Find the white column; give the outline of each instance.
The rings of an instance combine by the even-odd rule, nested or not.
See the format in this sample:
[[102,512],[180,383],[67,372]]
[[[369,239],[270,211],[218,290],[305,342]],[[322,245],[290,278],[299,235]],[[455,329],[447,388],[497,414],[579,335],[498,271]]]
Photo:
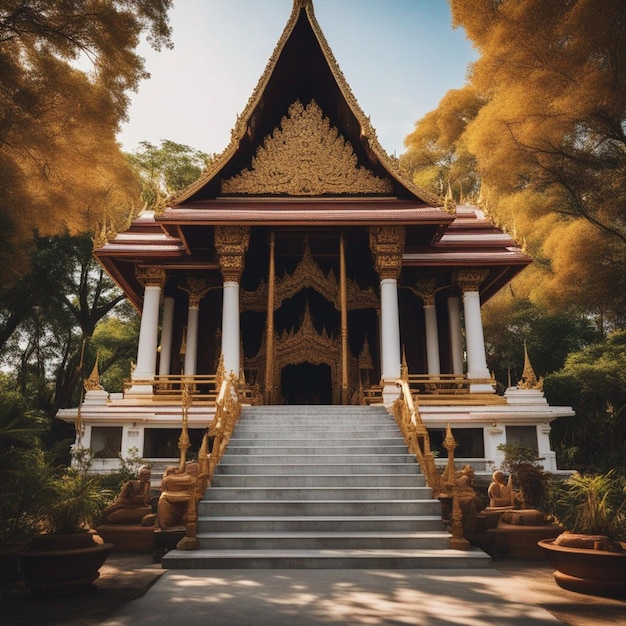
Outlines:
[[172,339],[174,315],[174,308],[175,302],[174,298],[170,296],[165,296],[163,302],[163,311],[161,337],[161,344],[159,368],[159,376],[166,376],[170,374],[171,361]]
[[452,366],[452,373],[458,375],[463,375],[463,344],[461,320],[460,307],[460,302],[458,297],[448,297],[447,301],[448,307],[449,330],[450,340],[450,350]]
[[197,358],[198,327],[199,315],[199,305],[195,302],[190,302],[188,312],[188,316],[186,340],[186,347],[184,365],[184,374],[190,376],[195,376],[196,372]]
[[[155,375],[158,340],[158,329],[161,288],[160,284],[149,284],[145,285],[136,368],[131,377],[133,381],[152,381]],[[152,394],[152,384],[133,384],[126,394],[139,395]]]
[[249,244],[250,233],[249,228],[230,226],[217,226],[215,230],[215,244],[223,279],[222,336],[222,356],[226,377],[233,373],[238,379],[240,372],[240,325],[239,302],[239,282],[244,266],[244,256]]
[[224,281],[223,286],[222,332],[222,353],[224,360],[224,367],[227,375],[233,372],[239,377],[240,358],[240,327],[239,304],[239,283],[235,281]]
[[398,288],[398,280],[402,267],[402,254],[404,247],[406,233],[403,226],[385,226],[375,227],[371,226],[369,231],[370,247],[375,260],[375,268],[380,278],[381,317],[380,326],[381,354],[380,352],[383,404],[389,408],[401,393],[395,383],[401,375],[401,357]]
[[437,319],[435,303],[431,304],[424,304],[425,325],[426,335],[427,367],[429,375],[440,375],[439,343]]
[[[468,370],[467,375],[468,379],[489,379],[490,375],[487,365],[480,305],[480,295],[478,289],[479,282],[474,281],[465,281],[463,288],[463,299]],[[470,392],[486,392],[495,393],[493,385],[486,383],[470,384]]]
[[380,281],[381,297],[382,359],[382,378],[384,387],[383,392],[383,399],[385,404],[392,403],[399,393],[394,381],[399,380],[401,373],[401,360],[397,280],[392,278],[385,278]]

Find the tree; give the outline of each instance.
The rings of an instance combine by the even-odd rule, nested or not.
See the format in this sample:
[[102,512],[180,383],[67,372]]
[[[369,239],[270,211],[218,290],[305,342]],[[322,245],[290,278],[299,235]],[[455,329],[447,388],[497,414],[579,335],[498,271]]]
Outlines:
[[176,143],[170,140],[162,140],[160,147],[146,141],[141,142],[139,150],[129,155],[130,162],[136,170],[142,182],[142,198],[145,206],[153,207],[163,202],[169,195],[184,188],[195,181],[210,161],[212,156],[183,144]]
[[447,176],[457,199],[466,190],[480,188],[481,205],[494,222],[527,246],[536,263],[512,284],[516,294],[555,311],[570,309],[591,316],[603,331],[624,327],[624,280],[626,265],[626,5],[620,0],[569,0],[561,2],[498,0],[450,0],[455,26],[462,26],[481,55],[470,70],[466,87],[447,93],[437,108],[419,121],[414,132],[406,140],[408,151],[401,161],[417,182],[434,191]]
[[455,197],[478,196],[480,183],[474,156],[466,148],[464,134],[468,123],[475,118],[483,103],[479,94],[470,84],[462,89],[448,91],[435,110],[425,115],[416,126],[415,130],[404,140],[408,152],[401,157],[401,167],[411,175],[415,184],[443,197],[449,185]]
[[562,418],[552,423],[552,440],[561,466],[580,470],[605,472],[614,467],[621,468],[622,472],[626,469],[626,330],[610,334],[604,342],[595,344],[570,355],[562,369],[546,377],[545,384],[546,396],[550,403],[571,403],[576,412],[575,417]]
[[468,127],[466,140],[470,151],[477,156],[483,183],[505,193],[529,187],[544,193],[547,205],[562,215],[586,220],[626,244],[626,139],[624,123],[626,114],[626,5],[620,0],[572,0],[565,2],[526,1],[451,0],[454,23],[463,27],[482,55],[472,68],[471,84],[487,100]]
[[85,232],[107,217],[118,222],[123,221],[129,206],[138,199],[139,186],[115,138],[120,122],[127,118],[128,91],[137,88],[140,80],[147,77],[143,60],[135,51],[144,32],[155,48],[171,45],[167,12],[173,2],[166,0],[5,0],[0,8],[0,188],[2,195],[0,209],[0,278],[4,283],[24,272],[28,256],[28,246],[34,226],[42,235],[63,232]]
[[[59,407],[68,406],[73,400],[73,395],[81,377],[85,372],[78,369],[83,342],[91,339],[99,322],[107,318],[125,298],[92,256],[91,238],[87,235],[73,237],[67,234],[37,238],[36,253],[31,261],[32,271],[21,279],[1,300],[0,319],[4,316],[3,342],[0,346],[0,356],[3,363],[12,369],[17,387],[23,395],[31,400],[33,406],[53,415]],[[86,363],[93,365],[96,351],[88,346]],[[25,294],[28,307],[23,307],[19,297]],[[112,354],[109,358],[113,363],[117,360]],[[104,359],[103,366],[108,366],[108,359]]]
[[598,339],[598,334],[587,319],[572,312],[564,311],[552,313],[544,307],[534,304],[525,298],[516,298],[505,292],[496,297],[485,306],[483,315],[487,357],[490,370],[495,372],[496,378],[502,387],[507,386],[509,382],[514,385],[521,379],[524,363],[524,346],[526,345],[534,371],[538,377],[543,376],[561,369],[570,353],[581,349]]

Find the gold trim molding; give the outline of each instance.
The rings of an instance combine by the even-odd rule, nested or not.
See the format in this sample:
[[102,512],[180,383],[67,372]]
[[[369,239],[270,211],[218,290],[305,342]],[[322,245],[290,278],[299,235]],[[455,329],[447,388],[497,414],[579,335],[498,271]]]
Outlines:
[[239,282],[240,277],[244,267],[244,255],[249,245],[250,233],[249,227],[237,226],[216,226],[214,238],[215,246],[222,275],[225,281]]
[[483,281],[487,278],[489,271],[485,269],[469,269],[465,270],[461,270],[457,273],[456,280],[457,285],[460,287],[462,293],[469,291],[479,291],[479,288]]
[[205,279],[196,277],[187,277],[183,286],[178,287],[188,294],[190,308],[199,308],[200,301],[208,291],[209,287],[207,282]]
[[393,190],[392,182],[377,177],[363,166],[359,166],[352,145],[341,136],[313,99],[306,107],[298,100],[288,108],[288,115],[282,118],[280,126],[267,136],[252,160],[252,169],[245,169],[239,174],[222,182],[222,194],[264,194],[302,196],[317,196],[327,194],[390,194]]
[[397,279],[402,267],[402,253],[404,249],[405,239],[406,235],[404,226],[379,226],[375,227],[370,227],[369,238],[370,244],[370,248],[375,258],[375,268],[381,279],[390,278]]
[[144,287],[149,286],[157,286],[162,287],[166,278],[166,274],[165,270],[155,267],[144,267],[136,266],[135,273],[138,280]]

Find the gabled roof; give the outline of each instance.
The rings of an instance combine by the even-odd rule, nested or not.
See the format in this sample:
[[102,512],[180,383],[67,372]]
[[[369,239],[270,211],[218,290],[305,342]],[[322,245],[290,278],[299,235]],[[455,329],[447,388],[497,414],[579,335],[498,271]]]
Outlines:
[[[224,193],[224,183],[250,170],[259,151],[274,133],[284,131],[283,124],[293,116],[292,107],[298,103],[305,109],[310,106],[318,107],[331,128],[352,148],[358,168],[385,182],[386,188],[365,187],[366,191],[353,195],[393,198],[412,201],[416,207],[432,208],[441,204],[439,199],[402,178],[396,161],[387,155],[379,143],[370,121],[360,108],[331,51],[315,17],[312,0],[294,0],[292,13],[261,78],[231,133],[231,141],[225,150],[212,161],[196,182],[171,198],[164,217],[167,222],[178,208],[195,208],[197,202],[217,199],[225,195],[246,196],[300,196],[298,192]],[[318,197],[339,195],[330,188],[328,193],[304,193]],[[324,158],[315,158],[318,163]]]

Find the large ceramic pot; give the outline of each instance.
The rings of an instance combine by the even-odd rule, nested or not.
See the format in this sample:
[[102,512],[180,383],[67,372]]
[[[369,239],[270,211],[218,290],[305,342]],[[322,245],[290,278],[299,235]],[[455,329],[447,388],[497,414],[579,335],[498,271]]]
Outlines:
[[626,552],[621,553],[564,546],[554,545],[554,539],[543,539],[537,543],[544,551],[549,562],[555,569],[553,574],[557,584],[563,588],[576,592],[594,595],[622,597],[626,596]]
[[30,549],[21,553],[20,560],[26,586],[34,592],[45,593],[80,593],[93,589],[93,583],[99,576],[100,569],[113,548],[113,543],[104,543],[100,537],[92,532],[64,535],[41,535],[34,538]]

